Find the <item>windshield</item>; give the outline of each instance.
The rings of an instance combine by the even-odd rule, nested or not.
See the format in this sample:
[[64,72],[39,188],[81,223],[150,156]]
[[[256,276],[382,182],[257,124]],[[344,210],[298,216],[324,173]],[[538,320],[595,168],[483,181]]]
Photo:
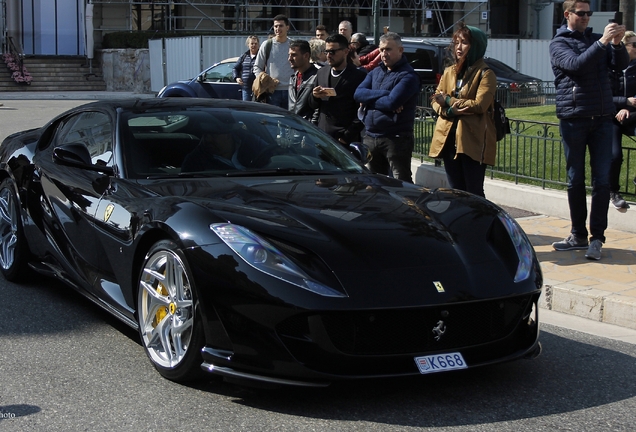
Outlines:
[[329,136],[300,117],[275,113],[237,110],[198,106],[200,107],[146,111],[141,113],[125,112],[121,114],[119,132],[125,166],[126,177],[132,179],[170,177],[200,177],[272,175],[299,175],[325,173],[363,173],[364,168],[346,149],[332,140]]

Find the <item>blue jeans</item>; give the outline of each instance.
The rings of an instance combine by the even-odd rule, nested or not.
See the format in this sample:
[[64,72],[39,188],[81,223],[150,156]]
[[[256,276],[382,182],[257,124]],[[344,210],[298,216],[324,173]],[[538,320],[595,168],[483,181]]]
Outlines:
[[586,150],[589,150],[592,181],[592,197],[589,226],[591,236],[590,240],[598,240],[605,242],[604,232],[607,227],[610,188],[609,174],[612,157],[612,115],[602,117],[565,119],[560,120],[560,128],[566,161],[568,180],[567,192],[572,226],[571,233],[580,238],[588,238],[588,232],[586,228],[587,210],[585,167]]
[[414,147],[414,138],[413,133],[409,132],[396,136],[385,136],[375,137],[365,136],[362,141],[369,149],[373,156],[372,160],[368,164],[369,169],[373,172],[385,175],[393,174],[393,177],[409,183],[413,183],[412,177],[411,164],[412,154]]
[[277,106],[285,109],[289,109],[289,95],[288,90],[276,90],[270,97],[269,104]]
[[242,100],[245,101],[252,101],[253,99],[253,92],[251,88],[252,87],[243,87],[242,90]]

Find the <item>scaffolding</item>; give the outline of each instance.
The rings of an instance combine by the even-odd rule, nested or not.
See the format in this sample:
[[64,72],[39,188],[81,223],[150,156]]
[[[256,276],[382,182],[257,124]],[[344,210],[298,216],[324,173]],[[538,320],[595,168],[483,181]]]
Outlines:
[[[168,32],[207,31],[219,33],[246,33],[265,34],[269,32],[273,15],[284,14],[290,18],[291,34],[312,34],[317,24],[324,24],[332,31],[336,31],[339,22],[346,19],[352,21],[361,18],[373,19],[373,0],[162,0],[91,0],[96,9],[100,6],[103,24],[98,28],[104,33],[118,30],[135,31],[157,31]],[[478,0],[469,2],[412,0],[378,0],[382,17],[389,20],[399,18],[404,24],[401,33],[408,36],[448,36],[457,22],[468,19],[474,23],[480,20],[479,13],[488,10],[488,0]],[[121,19],[123,11],[126,16],[125,22]],[[118,20],[106,18],[117,15]]]

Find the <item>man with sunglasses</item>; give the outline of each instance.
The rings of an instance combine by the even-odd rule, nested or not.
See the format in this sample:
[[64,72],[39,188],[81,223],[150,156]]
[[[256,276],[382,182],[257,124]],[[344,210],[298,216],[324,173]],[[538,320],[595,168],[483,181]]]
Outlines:
[[311,107],[318,110],[319,115],[317,125],[344,146],[348,148],[348,144],[361,140],[360,134],[364,126],[358,118],[357,113],[359,105],[355,101],[353,96],[360,83],[366,78],[366,73],[347,61],[349,50],[349,43],[345,36],[338,34],[329,36],[325,42],[328,66],[321,67],[316,74],[315,84],[310,102]]
[[[625,27],[616,23],[609,23],[601,34],[592,33],[588,25],[591,14],[590,0],[566,0],[563,4],[565,23],[557,32],[550,44],[551,65],[555,76],[556,98],[556,114],[560,121],[560,130],[566,161],[568,184],[567,190],[571,221],[571,234],[564,240],[551,244],[556,251],[586,250],[586,259],[600,260],[602,245],[605,241],[604,231],[607,227],[610,187],[609,174],[612,155],[611,135],[613,118],[615,111],[609,77],[610,71],[621,70],[627,67],[629,60],[627,52],[621,40],[625,32]],[[585,162],[587,149],[589,149],[592,181],[592,200],[589,222],[589,232],[591,236],[588,243],[586,180]]]

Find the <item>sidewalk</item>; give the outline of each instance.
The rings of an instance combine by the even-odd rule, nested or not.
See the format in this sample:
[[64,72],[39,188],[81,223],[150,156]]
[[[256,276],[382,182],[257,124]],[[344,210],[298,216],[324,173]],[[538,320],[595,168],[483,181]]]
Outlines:
[[155,93],[112,92],[104,91],[65,92],[67,93],[51,92],[27,91],[20,91],[18,92],[0,92],[0,101],[13,100],[92,100],[136,98],[152,98],[157,97]]
[[[589,260],[584,257],[586,250],[568,251],[556,251],[551,247],[552,242],[561,240],[569,235],[570,220],[551,216],[534,216],[517,219],[533,244],[542,268],[544,277],[544,292],[542,296],[540,307],[628,328],[636,329],[636,234],[609,228],[606,232],[606,240],[600,261]],[[610,207],[610,212],[617,211]]]

